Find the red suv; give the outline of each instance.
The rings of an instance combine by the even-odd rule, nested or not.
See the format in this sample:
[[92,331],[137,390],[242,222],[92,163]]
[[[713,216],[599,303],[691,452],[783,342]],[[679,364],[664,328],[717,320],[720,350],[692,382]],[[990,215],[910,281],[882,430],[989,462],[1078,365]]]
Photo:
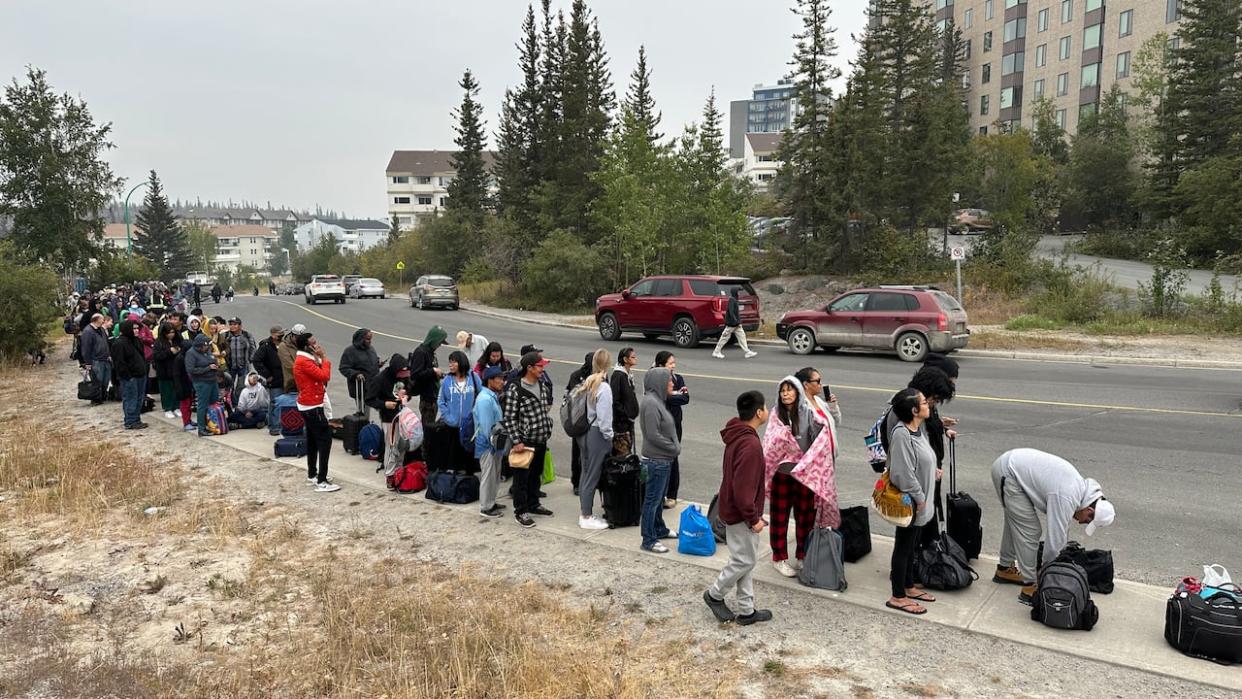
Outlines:
[[795,354],[811,354],[818,346],[830,352],[842,347],[857,347],[895,350],[903,361],[921,362],[930,351],[947,352],[966,347],[970,336],[966,312],[954,297],[934,287],[906,286],[882,286],[875,288],[855,289],[839,295],[821,310],[796,311],[785,314],[777,324],[777,334]]
[[649,339],[671,334],[676,346],[683,348],[696,347],[702,338],[719,336],[724,328],[724,316],[732,289],[739,289],[740,312],[743,330],[754,332],[760,327],[759,298],[747,278],[698,275],[646,277],[622,292],[600,296],[596,302],[595,316],[601,337],[607,341],[617,341],[623,332],[640,332]]

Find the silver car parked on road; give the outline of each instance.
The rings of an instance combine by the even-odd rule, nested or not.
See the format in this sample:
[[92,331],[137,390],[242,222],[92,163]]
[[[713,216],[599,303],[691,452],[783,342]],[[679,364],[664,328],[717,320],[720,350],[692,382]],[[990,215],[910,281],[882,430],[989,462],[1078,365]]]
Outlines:
[[459,307],[458,289],[455,282],[451,277],[442,275],[424,275],[418,279],[409,291],[410,305],[421,310],[431,307],[445,307],[455,310]]
[[351,286],[349,295],[354,298],[385,298],[385,289],[383,284],[380,280],[373,278],[360,278]]

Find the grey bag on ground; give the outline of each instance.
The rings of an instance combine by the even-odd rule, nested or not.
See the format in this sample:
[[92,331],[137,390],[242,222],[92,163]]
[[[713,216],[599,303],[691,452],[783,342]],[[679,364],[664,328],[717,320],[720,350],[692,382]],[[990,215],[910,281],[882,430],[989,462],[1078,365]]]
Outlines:
[[802,584],[812,587],[837,591],[844,591],[849,587],[844,574],[843,543],[841,534],[830,528],[817,528],[812,530],[809,536],[802,568],[797,575]]
[[1085,570],[1075,563],[1057,560],[1043,567],[1039,573],[1037,589],[1032,598],[1031,618],[1053,628],[1090,631],[1099,619],[1098,609],[1090,597],[1088,579]]

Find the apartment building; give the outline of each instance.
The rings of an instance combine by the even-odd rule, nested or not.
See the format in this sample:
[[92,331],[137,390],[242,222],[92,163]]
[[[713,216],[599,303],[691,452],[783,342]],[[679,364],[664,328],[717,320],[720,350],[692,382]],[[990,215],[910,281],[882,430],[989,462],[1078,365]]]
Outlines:
[[[448,201],[448,186],[457,173],[450,162],[455,151],[423,150],[398,150],[393,152],[386,169],[388,211],[390,220],[395,216],[401,229],[406,230],[417,227],[422,222],[438,216]],[[490,171],[494,165],[495,153],[486,150],[483,154],[485,167]],[[496,186],[493,178],[490,188],[494,194]]]
[[265,209],[246,207],[186,206],[174,207],[174,216],[183,221],[198,221],[208,226],[231,225],[261,225],[276,231],[280,230],[284,224],[288,223],[296,226],[309,220],[309,215],[286,209]]
[[730,102],[730,122],[729,135],[730,157],[739,159],[744,157],[745,143],[745,133],[780,133],[791,128],[798,109],[797,99],[792,96],[793,88],[790,80],[779,80],[776,85],[755,84],[750,100],[737,100]]
[[333,235],[341,252],[359,252],[387,242],[390,230],[390,224],[374,220],[332,219],[315,217],[296,227],[294,233],[298,250],[305,251],[316,246],[321,239],[329,235]]
[[1180,17],[1179,0],[929,0],[929,7],[942,29],[951,22],[961,31],[967,45],[966,72],[963,76],[973,131],[980,134],[1015,125],[1033,125],[1033,105],[1043,97],[1053,101],[1056,121],[1070,134],[1076,133],[1080,120],[1097,109],[1101,96],[1118,83],[1124,91],[1132,89],[1132,64],[1142,44],[1160,32],[1175,35]]
[[767,193],[781,165],[776,156],[782,137],[782,133],[776,133],[745,133],[743,158],[735,164],[735,175],[751,183],[756,192]]
[[[217,240],[216,255],[212,265],[217,268],[227,268],[235,272],[244,266],[257,270],[265,270],[268,266],[278,239],[278,234],[269,227],[261,224],[213,225],[210,230]],[[125,223],[111,223],[105,225],[102,240],[104,244],[120,251],[128,250],[128,241]],[[137,228],[131,223],[130,236],[137,236]]]

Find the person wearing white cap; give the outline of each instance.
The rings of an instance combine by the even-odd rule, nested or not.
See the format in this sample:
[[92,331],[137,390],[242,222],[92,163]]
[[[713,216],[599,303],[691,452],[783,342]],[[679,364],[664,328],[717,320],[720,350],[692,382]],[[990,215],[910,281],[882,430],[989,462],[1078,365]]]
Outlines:
[[277,353],[282,366],[283,389],[284,393],[294,394],[299,393],[293,373],[293,367],[297,352],[296,338],[309,332],[304,324],[299,323],[293,325],[280,344]]
[[[1099,527],[1109,526],[1115,518],[1115,508],[1103,495],[1100,485],[1093,479],[1082,477],[1072,464],[1060,457],[1032,448],[1020,448],[1005,452],[992,464],[992,481],[1003,508],[1005,520],[998,566],[992,581],[1023,586],[1020,599],[1027,600],[1034,594],[1037,569],[1057,558],[1068,541],[1068,528],[1071,520],[1086,525],[1086,534],[1091,537]],[[1047,527],[1042,562],[1037,561],[1039,542],[1043,533],[1038,513],[1046,515]]]
[[457,347],[463,351],[467,356],[472,367],[476,365],[483,354],[484,349],[488,344],[487,338],[481,335],[464,330],[460,330],[455,336]]

